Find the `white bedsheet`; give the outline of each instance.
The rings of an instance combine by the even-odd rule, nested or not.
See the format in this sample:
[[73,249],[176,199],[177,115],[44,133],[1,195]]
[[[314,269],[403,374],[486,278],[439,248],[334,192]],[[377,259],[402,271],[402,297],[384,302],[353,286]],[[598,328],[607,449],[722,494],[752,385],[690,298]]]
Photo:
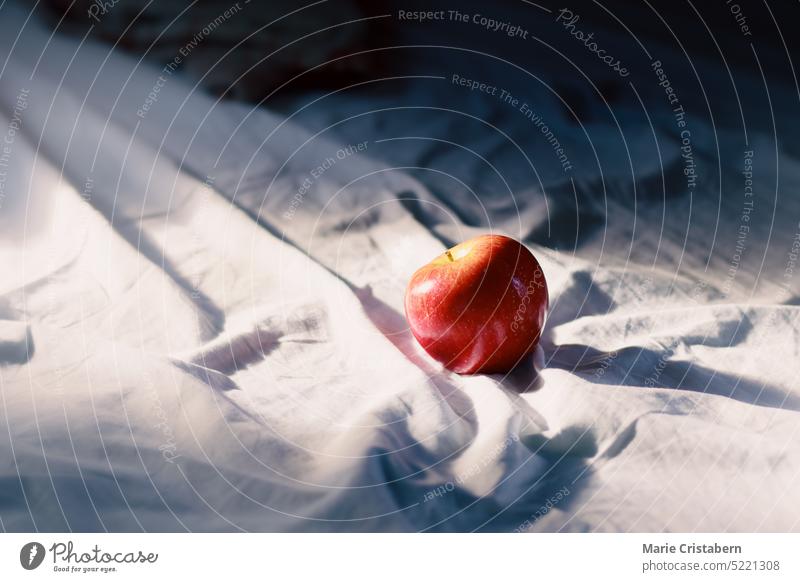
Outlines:
[[[612,188],[635,173],[640,196],[662,197],[661,174],[650,126],[628,134],[628,156],[613,156],[614,131],[594,127],[594,153],[583,146],[582,128],[552,119],[558,109],[543,90],[540,104],[573,158],[574,183],[548,160],[550,145],[520,121],[512,143],[490,127],[466,131],[467,120],[432,109],[399,111],[394,127],[369,114],[341,127],[323,127],[384,103],[337,94],[300,123],[266,109],[215,100],[175,76],[167,79],[149,110],[138,115],[160,71],[105,47],[51,34],[22,10],[6,5],[0,19],[0,132],[14,127],[0,207],[0,521],[1,530],[254,530],[659,531],[800,529],[797,491],[800,484],[797,282],[790,270],[800,203],[782,193],[798,188],[798,165],[768,134],[751,136],[759,167],[781,163],[781,184],[764,175],[743,265],[729,277],[743,203],[738,189],[727,207],[702,183],[692,213],[681,196],[668,203],[633,205],[630,190]],[[552,300],[548,329],[534,360],[511,375],[462,377],[444,371],[415,345],[402,316],[402,294],[409,275],[450,243],[490,229],[525,239],[544,267]],[[723,135],[716,141],[694,140],[700,162],[730,144]],[[679,144],[664,137],[663,166],[680,168]],[[743,155],[732,147],[719,171],[738,177]],[[516,114],[474,98],[487,117]],[[593,231],[571,230],[576,214],[596,225]],[[722,251],[707,241],[717,229]],[[556,230],[564,241],[543,247]],[[537,181],[521,150],[536,162]],[[696,121],[694,135],[711,134]],[[663,189],[683,190],[679,178]],[[591,158],[601,156],[602,177]]]

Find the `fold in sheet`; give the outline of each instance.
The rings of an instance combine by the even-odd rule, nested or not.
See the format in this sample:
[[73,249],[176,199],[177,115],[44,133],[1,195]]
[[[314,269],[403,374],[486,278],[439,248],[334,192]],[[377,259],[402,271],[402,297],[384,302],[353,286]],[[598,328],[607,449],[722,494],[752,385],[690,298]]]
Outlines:
[[[625,217],[607,225],[610,245],[601,262],[590,257],[598,239],[585,242],[583,254],[541,246],[536,242],[571,212],[572,193],[585,195],[594,175],[569,181],[546,176],[550,200],[539,185],[508,184],[514,206],[471,191],[455,205],[438,179],[413,169],[431,159],[483,175],[481,158],[407,142],[381,145],[379,129],[365,120],[351,140],[345,131],[317,131],[267,109],[217,101],[178,77],[170,78],[145,116],[138,111],[160,71],[108,47],[50,33],[13,5],[1,24],[0,127],[7,127],[22,89],[26,98],[0,215],[0,256],[9,268],[0,285],[0,382],[4,430],[0,432],[0,522],[6,531],[343,530],[453,531],[576,530],[798,530],[796,430],[800,403],[793,365],[798,353],[797,307],[770,287],[759,305],[698,276],[702,266],[644,268],[614,254]],[[548,329],[535,358],[509,376],[460,377],[441,369],[416,346],[402,316],[402,291],[413,270],[452,241],[486,230],[486,224],[526,240],[543,265],[553,297]],[[668,262],[686,247],[683,232],[668,229],[659,234]],[[458,122],[420,111],[414,127],[457,131]],[[484,160],[516,155],[486,139]],[[341,96],[326,111],[354,106]],[[591,213],[604,211],[598,199],[587,199]],[[725,262],[710,265],[724,283]],[[558,494],[555,508],[541,511]]]

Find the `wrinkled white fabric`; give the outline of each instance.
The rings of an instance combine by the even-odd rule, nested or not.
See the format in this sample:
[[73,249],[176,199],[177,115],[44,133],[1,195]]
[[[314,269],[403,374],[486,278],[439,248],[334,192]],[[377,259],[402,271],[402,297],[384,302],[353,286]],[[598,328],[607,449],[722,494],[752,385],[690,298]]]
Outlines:
[[[25,105],[0,208],[0,524],[4,530],[248,530],[341,531],[345,530],[744,531],[800,530],[797,360],[800,343],[795,280],[784,276],[795,236],[800,202],[783,198],[768,231],[752,231],[747,252],[764,259],[760,271],[742,269],[728,285],[729,254],[706,260],[708,233],[693,235],[655,216],[598,187],[597,179],[623,180],[634,161],[604,160],[602,177],[590,171],[565,181],[561,169],[536,161],[542,182],[524,184],[524,158],[510,143],[521,143],[535,161],[546,159],[550,146],[522,125],[509,143],[490,129],[472,139],[460,120],[437,111],[406,111],[392,129],[367,117],[346,128],[325,130],[330,123],[382,103],[330,96],[327,119],[310,115],[302,124],[268,109],[216,101],[177,77],[169,78],[145,116],[137,114],[160,72],[106,47],[55,35],[11,7],[0,22],[0,129],[7,128],[23,88]],[[543,265],[553,301],[545,337],[533,360],[507,376],[461,377],[444,371],[415,345],[402,315],[402,294],[410,274],[450,243],[490,229],[524,239]],[[550,230],[567,229],[576,205],[599,225],[575,251],[574,231],[551,249],[539,244]],[[742,206],[738,197],[731,209],[697,203],[693,220],[705,230],[718,213],[731,249]],[[649,128],[629,137],[643,187],[661,168],[643,153]],[[474,148],[470,153],[421,139],[378,140],[379,136],[447,135]],[[798,187],[798,160],[779,151],[784,190]],[[564,121],[557,132],[576,153],[583,135]],[[473,178],[463,183],[415,167],[449,168]],[[753,148],[764,158],[774,146],[767,136],[755,136]],[[680,163],[675,144],[663,151],[665,165]],[[724,172],[738,173],[738,151]],[[595,149],[608,156],[601,132]]]

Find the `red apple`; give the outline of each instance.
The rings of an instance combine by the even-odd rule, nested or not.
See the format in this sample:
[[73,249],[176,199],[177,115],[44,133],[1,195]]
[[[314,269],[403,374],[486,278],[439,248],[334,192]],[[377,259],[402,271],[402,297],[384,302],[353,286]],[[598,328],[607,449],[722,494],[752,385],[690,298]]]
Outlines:
[[534,349],[540,337],[548,304],[548,293],[543,271],[532,253],[515,239],[498,235],[483,235],[454,246],[415,272],[408,285],[405,296],[406,317],[414,336],[428,354],[451,370],[463,374],[508,372]]

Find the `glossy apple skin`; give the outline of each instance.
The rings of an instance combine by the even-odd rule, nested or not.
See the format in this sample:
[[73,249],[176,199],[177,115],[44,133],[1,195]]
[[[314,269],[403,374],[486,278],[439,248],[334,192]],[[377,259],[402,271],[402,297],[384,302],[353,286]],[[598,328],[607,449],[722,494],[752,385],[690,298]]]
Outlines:
[[549,301],[543,270],[531,252],[514,239],[499,235],[482,235],[455,246],[415,272],[408,283],[404,302],[406,317],[414,336],[429,355],[454,372],[467,374],[508,372],[535,349],[542,332]]

